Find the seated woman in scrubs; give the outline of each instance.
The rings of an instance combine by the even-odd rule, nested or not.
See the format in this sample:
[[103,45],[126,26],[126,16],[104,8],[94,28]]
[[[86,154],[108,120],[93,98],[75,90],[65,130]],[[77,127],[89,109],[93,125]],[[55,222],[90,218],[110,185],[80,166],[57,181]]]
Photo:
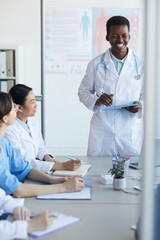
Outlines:
[[18,106],[17,115],[16,119],[14,124],[8,127],[5,136],[11,143],[15,150],[19,153],[22,158],[27,161],[35,168],[47,173],[50,171],[59,170],[75,170],[79,168],[81,164],[81,160],[77,159],[78,160],[72,160],[65,162],[60,162],[55,160],[54,157],[50,155],[44,145],[44,142],[41,133],[40,127],[38,122],[35,117],[37,106],[36,99],[34,94],[31,88],[22,84],[18,84],[11,88],[9,93],[12,97],[14,103]]
[[[47,229],[52,223],[54,219],[54,214],[52,211],[44,212],[41,214],[36,216],[31,219],[30,216],[30,212],[27,208],[23,207],[24,199],[18,199],[18,201],[10,196],[6,196],[4,190],[0,188],[0,233],[1,239],[6,240],[16,238],[24,239],[27,238],[27,233],[35,231],[39,231]],[[8,213],[13,215],[13,217],[15,221],[11,222],[12,221],[7,220],[7,215]]]
[[[23,160],[20,156],[14,149],[8,140],[4,137],[6,130],[8,126],[14,123],[16,115],[15,106],[13,103],[10,95],[6,93],[0,92],[0,187],[8,194],[12,194],[16,197],[20,198],[23,197],[27,197],[40,195],[49,194],[60,192],[70,192],[79,191],[84,188],[84,183],[83,179],[80,179],[76,177],[69,178],[63,177],[65,178],[55,178],[37,169],[32,167],[28,162]],[[25,184],[20,182],[26,178],[32,180],[39,181],[50,184],[50,185]]]

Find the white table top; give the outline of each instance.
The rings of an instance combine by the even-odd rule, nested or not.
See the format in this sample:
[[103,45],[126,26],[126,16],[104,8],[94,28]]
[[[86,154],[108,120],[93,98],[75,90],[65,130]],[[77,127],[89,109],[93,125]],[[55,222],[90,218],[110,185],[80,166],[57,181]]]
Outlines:
[[[81,218],[82,221],[50,234],[40,239],[48,240],[53,239],[60,240],[64,239],[75,240],[104,240],[102,239],[109,240],[134,240],[134,231],[130,229],[130,226],[136,224],[138,218],[140,213],[140,204],[141,196],[139,196],[123,193],[125,192],[117,191],[113,190],[112,185],[105,185],[100,182],[100,173],[106,171],[107,173],[112,164],[112,160],[108,157],[81,157],[82,160],[92,165],[92,167],[86,175],[88,177],[92,177],[92,182],[93,186],[92,191],[92,200],[38,200],[35,198],[25,198],[25,206],[29,208],[32,211],[38,213],[47,210],[47,209],[54,210],[70,215]],[[131,178],[134,176],[139,176],[139,170],[129,169],[127,181],[127,188],[131,189],[133,190],[132,186],[142,184],[138,181]],[[57,157],[56,160],[62,159],[62,157]]]

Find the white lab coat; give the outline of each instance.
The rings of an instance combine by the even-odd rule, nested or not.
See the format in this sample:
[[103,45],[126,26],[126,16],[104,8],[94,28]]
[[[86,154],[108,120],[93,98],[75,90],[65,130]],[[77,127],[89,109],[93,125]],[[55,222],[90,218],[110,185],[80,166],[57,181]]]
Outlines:
[[107,69],[107,71],[101,63],[97,72],[96,68],[101,59],[102,55],[99,56],[92,60],[88,65],[86,73],[80,85],[78,94],[81,102],[88,108],[94,112],[91,122],[88,146],[88,155],[95,156],[114,156],[115,153],[120,156],[129,155],[139,155],[143,140],[143,115],[142,111],[134,114],[126,110],[112,110],[102,111],[102,107],[94,106],[101,93],[114,94],[113,101],[114,105],[119,105],[131,103],[138,101],[142,103],[142,108],[143,110],[143,87],[144,69],[143,60],[137,55],[138,71],[141,76],[140,80],[136,80],[136,65],[132,50],[129,49],[127,58],[125,61],[119,76],[110,55],[109,50],[106,51],[104,59]]
[[[13,222],[9,222],[8,220],[1,220],[0,223],[0,238],[4,240],[12,239],[15,238],[19,238],[24,239],[22,238],[27,238],[27,222],[22,220],[17,220]],[[0,212],[3,213],[13,213],[14,208],[18,206],[21,207],[22,207],[24,202],[24,199],[14,199],[10,196],[6,196],[5,192],[0,187]]]
[[[42,161],[44,156],[44,155],[49,154],[46,148],[45,147],[40,128],[38,121],[35,117],[29,117],[28,119],[28,123],[31,133],[31,137],[28,133],[21,125],[16,118],[15,123],[7,127],[7,132],[6,130],[5,136],[10,142],[14,148],[20,155],[23,159],[29,162],[32,166],[33,167],[47,173],[50,171],[54,164],[54,162],[50,162]],[[36,160],[36,158],[38,159],[40,160]]]

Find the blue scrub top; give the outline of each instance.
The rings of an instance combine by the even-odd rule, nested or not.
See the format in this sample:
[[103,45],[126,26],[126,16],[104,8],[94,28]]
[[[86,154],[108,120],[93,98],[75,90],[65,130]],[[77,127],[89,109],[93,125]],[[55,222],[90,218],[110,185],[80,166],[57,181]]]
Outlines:
[[0,152],[0,186],[6,193],[7,194],[11,194],[22,184],[20,181],[25,178],[25,177],[29,172],[32,168],[32,167],[28,162],[23,160],[20,156],[14,149],[10,143],[6,138],[2,138],[0,142],[1,147],[2,149]]

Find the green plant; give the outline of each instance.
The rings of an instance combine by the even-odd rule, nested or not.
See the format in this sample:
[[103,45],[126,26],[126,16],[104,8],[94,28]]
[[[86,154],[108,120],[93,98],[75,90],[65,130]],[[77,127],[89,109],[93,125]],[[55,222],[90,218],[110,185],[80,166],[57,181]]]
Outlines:
[[110,175],[115,177],[113,178],[124,178],[124,164],[120,162],[118,163],[119,162],[115,163],[114,163],[112,168],[107,172],[112,174]]

